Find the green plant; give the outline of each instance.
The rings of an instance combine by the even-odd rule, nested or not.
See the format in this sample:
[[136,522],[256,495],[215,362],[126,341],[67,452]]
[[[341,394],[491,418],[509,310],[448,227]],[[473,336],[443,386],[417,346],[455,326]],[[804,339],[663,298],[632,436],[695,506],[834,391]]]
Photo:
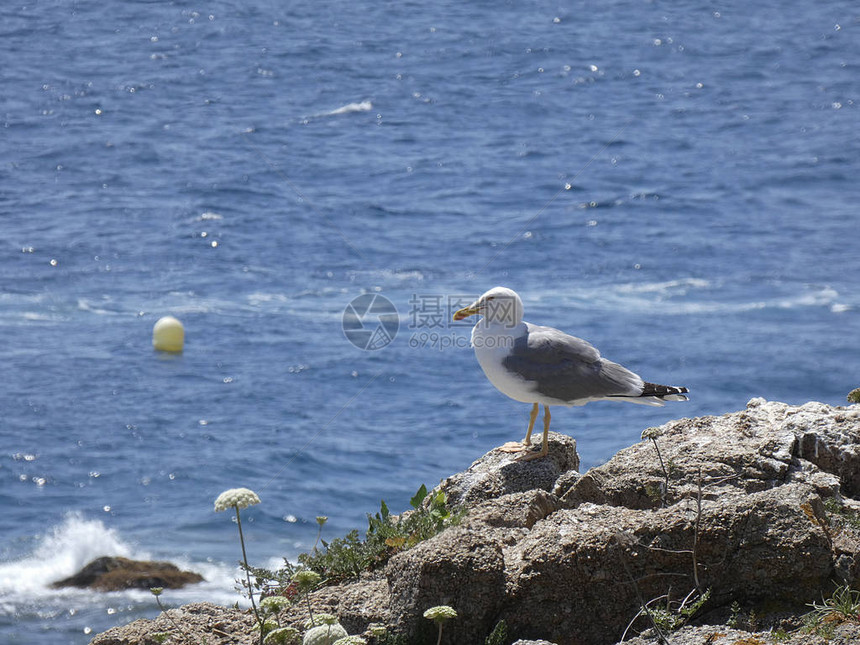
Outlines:
[[318,612],[314,615],[311,615],[305,622],[305,629],[310,629],[316,626],[323,625],[333,625],[339,622],[336,616],[332,614],[323,612]]
[[710,588],[693,602],[688,604],[682,603],[676,607],[668,601],[664,607],[651,608],[651,612],[654,620],[660,629],[669,632],[674,631],[685,625],[702,607],[706,603],[710,596]]
[[831,497],[824,500],[824,507],[831,527],[842,529],[845,528],[860,530],[860,514],[856,511],[843,504],[841,501],[833,497]]
[[495,626],[493,630],[485,641],[484,645],[508,645],[508,630],[506,622],[504,620],[500,620]]
[[447,605],[438,606],[432,607],[424,612],[423,616],[428,619],[433,621],[437,624],[438,630],[437,645],[441,644],[443,628],[443,624],[449,619],[458,617],[456,611],[451,607]]
[[368,526],[364,540],[360,539],[358,531],[354,530],[342,538],[337,538],[328,543],[322,539],[323,550],[317,550],[299,555],[298,560],[305,567],[321,574],[328,584],[359,576],[363,571],[383,566],[391,556],[435,535],[462,518],[462,513],[452,513],[447,507],[447,499],[444,492],[440,490],[428,493],[426,486],[422,485],[410,501],[412,509],[398,516],[392,515],[385,501],[381,501],[380,511],[373,515],[368,514]]
[[414,645],[405,636],[388,633],[376,638],[375,643],[377,645]]
[[280,621],[280,613],[292,603],[288,598],[278,595],[261,598],[259,605],[260,614],[263,622],[258,624],[263,640],[263,644],[276,643],[289,643],[289,628],[282,628]]
[[[262,597],[274,595],[291,599],[297,595],[304,595],[311,614],[309,592],[320,584],[326,585],[357,577],[364,571],[383,566],[391,556],[435,535],[446,528],[459,522],[466,510],[455,512],[448,509],[446,494],[440,490],[429,492],[423,484],[410,500],[411,509],[398,516],[391,513],[385,501],[381,501],[380,511],[373,515],[368,514],[368,528],[362,541],[357,530],[350,531],[346,536],[327,542],[318,538],[327,519],[324,515],[316,518],[319,529],[317,537],[324,548],[316,549],[316,541],[310,552],[298,555],[299,566],[285,559],[283,567],[274,571],[264,568],[251,567],[246,560],[240,520],[238,520],[244,560],[239,564],[245,573],[253,606],[255,593]],[[400,636],[388,635],[383,640],[377,639],[380,644],[393,645],[399,642]],[[309,575],[316,576],[311,584],[308,579]],[[228,508],[233,506],[222,502],[221,506]]]
[[279,627],[267,633],[264,639],[264,645],[288,645],[296,640],[299,634],[298,630],[290,627]]
[[370,623],[367,630],[373,638],[371,642],[375,645],[413,645],[405,636],[392,634],[385,625],[378,623]]
[[775,643],[782,643],[787,641],[791,639],[791,635],[783,629],[776,629],[770,633],[770,639]]
[[260,602],[260,608],[263,613],[267,615],[271,615],[277,617],[279,613],[288,607],[292,603],[289,599],[283,596],[270,596],[263,598]]
[[733,628],[737,628],[740,624],[740,613],[741,609],[740,605],[737,601],[733,601],[730,608],[731,613],[729,618],[727,621],[728,626]]
[[244,563],[240,563],[240,567],[254,578],[254,587],[261,596],[282,595],[291,599],[296,593],[295,585],[291,582],[293,575],[300,569],[288,560],[284,558],[284,563],[282,567],[274,571],[266,568],[258,567],[246,567]]
[[292,581],[299,594],[304,594],[308,608],[309,620],[312,626],[318,624],[315,620],[310,600],[310,592],[319,584],[321,577],[318,573],[310,570],[299,570],[292,577]]
[[852,589],[848,584],[837,586],[830,598],[823,598],[821,603],[814,602],[807,605],[813,609],[804,616],[805,630],[826,637],[826,634],[832,634],[836,626],[844,622],[851,622],[860,623],[860,591]]

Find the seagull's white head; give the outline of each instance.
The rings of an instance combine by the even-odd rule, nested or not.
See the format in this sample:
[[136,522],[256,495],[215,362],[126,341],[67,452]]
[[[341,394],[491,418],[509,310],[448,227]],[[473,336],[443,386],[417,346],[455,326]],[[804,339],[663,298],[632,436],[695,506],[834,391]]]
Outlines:
[[522,321],[523,315],[523,302],[517,293],[511,289],[505,287],[497,286],[486,292],[470,305],[454,313],[453,318],[456,322],[472,315],[483,315],[485,324],[500,324],[507,327],[514,327]]

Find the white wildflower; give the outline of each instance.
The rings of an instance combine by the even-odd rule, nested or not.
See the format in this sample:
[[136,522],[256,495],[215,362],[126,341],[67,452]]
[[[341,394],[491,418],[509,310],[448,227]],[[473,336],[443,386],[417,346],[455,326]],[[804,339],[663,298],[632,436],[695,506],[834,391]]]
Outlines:
[[235,488],[224,491],[216,498],[214,508],[216,512],[227,510],[232,508],[243,509],[260,503],[260,497],[253,491],[246,488]]
[[335,641],[348,636],[348,632],[339,624],[331,625],[321,625],[314,627],[305,633],[303,640],[303,645],[332,645]]
[[337,617],[329,613],[321,612],[317,612],[305,621],[305,628],[310,629],[316,626],[323,625],[333,625],[338,623]]
[[279,645],[292,643],[299,634],[298,630],[290,627],[280,627],[282,628],[277,628],[267,633],[264,639],[264,645]]
[[450,618],[457,618],[457,612],[452,607],[445,605],[440,606],[432,607],[424,612],[423,616],[428,619],[438,622],[442,622]]

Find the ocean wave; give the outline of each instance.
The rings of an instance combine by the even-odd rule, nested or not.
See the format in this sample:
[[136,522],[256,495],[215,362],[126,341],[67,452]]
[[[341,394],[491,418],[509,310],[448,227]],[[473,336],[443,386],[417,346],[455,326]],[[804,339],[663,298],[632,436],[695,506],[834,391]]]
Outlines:
[[645,283],[602,284],[591,287],[575,287],[565,290],[554,288],[524,294],[527,308],[529,300],[543,303],[560,301],[570,308],[613,312],[620,311],[627,313],[648,313],[664,315],[686,315],[732,313],[770,309],[781,310],[814,307],[828,307],[834,314],[852,310],[853,305],[840,296],[839,292],[827,285],[807,285],[803,291],[791,294],[775,293],[771,296],[752,300],[736,299],[734,294],[727,292],[726,285],[716,285],[707,280],[696,278],[681,278],[673,280]]
[[365,100],[360,102],[352,102],[328,112],[324,113],[318,116],[333,116],[358,112],[372,111],[373,107],[371,100]]
[[[0,563],[0,616],[19,616],[23,613],[55,614],[68,611],[73,613],[91,607],[124,605],[128,607],[156,605],[148,590],[130,590],[107,593],[75,588],[55,589],[50,586],[55,582],[72,575],[97,557],[114,556],[143,560],[153,559],[151,554],[130,544],[122,538],[116,530],[106,527],[101,520],[87,519],[80,513],[69,513],[61,523],[40,536],[31,552],[19,558]],[[170,559],[180,568],[199,572],[204,578],[204,582],[181,589],[167,591],[171,603],[185,603],[203,599],[222,604],[248,604],[234,589],[241,573],[238,567],[216,562],[197,562],[181,558]]]
[[673,280],[642,284],[640,283],[629,283],[617,285],[615,288],[619,293],[657,293],[663,295],[685,295],[689,290],[696,289],[704,289],[710,287],[711,283],[707,280],[696,278],[682,278]]
[[316,119],[342,115],[369,111],[373,109],[373,104],[369,99],[357,102],[351,102],[332,110],[313,114],[302,118],[302,122],[306,123],[311,119]]
[[[38,543],[31,553],[19,559],[0,563],[0,612],[8,613],[10,603],[14,605],[28,596],[59,592],[51,589],[50,584],[73,574],[98,556],[114,556],[131,557],[133,553],[131,546],[121,540],[115,530],[106,528],[100,520],[89,520],[77,513],[70,513],[61,524],[52,528],[38,539]],[[146,554],[134,553],[134,557],[147,558]]]

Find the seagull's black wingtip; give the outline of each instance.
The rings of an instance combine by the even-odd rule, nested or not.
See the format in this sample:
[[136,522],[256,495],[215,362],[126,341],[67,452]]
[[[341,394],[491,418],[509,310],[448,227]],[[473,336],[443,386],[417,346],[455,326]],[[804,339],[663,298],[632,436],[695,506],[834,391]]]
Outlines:
[[689,392],[688,388],[681,386],[669,386],[646,382],[644,385],[642,394],[639,396],[646,397],[657,397],[661,398],[676,395],[681,395]]

